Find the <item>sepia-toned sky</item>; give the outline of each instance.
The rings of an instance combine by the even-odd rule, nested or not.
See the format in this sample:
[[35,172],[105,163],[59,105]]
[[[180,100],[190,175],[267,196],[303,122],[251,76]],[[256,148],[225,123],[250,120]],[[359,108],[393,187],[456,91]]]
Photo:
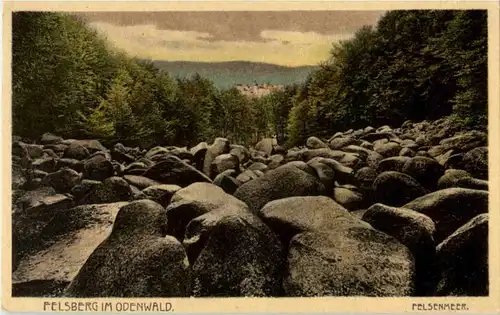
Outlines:
[[240,60],[271,63],[289,66],[314,65],[326,59],[333,42],[351,37],[355,31],[364,25],[374,25],[384,12],[380,11],[279,11],[269,12],[247,11],[229,11],[201,12],[87,12],[78,14],[88,20],[89,24],[103,34],[118,48],[133,56],[157,60],[215,62]]

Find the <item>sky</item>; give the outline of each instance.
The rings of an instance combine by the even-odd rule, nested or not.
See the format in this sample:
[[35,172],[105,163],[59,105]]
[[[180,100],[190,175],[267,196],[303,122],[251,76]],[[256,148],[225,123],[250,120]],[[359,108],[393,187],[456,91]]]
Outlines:
[[126,52],[132,56],[147,59],[173,61],[220,62],[240,60],[244,61],[261,62],[290,66],[315,65],[327,59],[333,43],[352,37],[356,30],[365,25],[375,25],[384,12],[380,11],[216,11],[200,11],[198,12],[93,12],[79,13],[90,25],[102,34],[117,48]]

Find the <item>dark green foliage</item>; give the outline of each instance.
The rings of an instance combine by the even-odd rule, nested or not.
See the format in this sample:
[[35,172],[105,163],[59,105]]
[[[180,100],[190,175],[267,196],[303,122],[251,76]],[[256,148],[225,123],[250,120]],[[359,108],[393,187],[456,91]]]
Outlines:
[[410,11],[391,11],[382,17],[376,28],[365,27],[359,30],[352,39],[334,45],[330,58],[303,86],[293,105],[288,125],[289,144],[300,144],[311,135],[330,137],[335,131],[364,127],[368,125],[379,126],[387,124],[396,126],[407,120],[435,119],[450,115],[458,124],[485,130],[487,123],[487,12],[478,10],[461,11],[441,10],[414,10]]

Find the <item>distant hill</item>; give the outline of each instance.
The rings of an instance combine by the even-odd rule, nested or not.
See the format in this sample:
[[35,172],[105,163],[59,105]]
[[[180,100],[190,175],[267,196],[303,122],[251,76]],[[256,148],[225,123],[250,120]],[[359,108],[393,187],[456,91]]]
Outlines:
[[309,73],[318,69],[320,67],[314,66],[286,67],[274,64],[261,63],[242,61],[220,62],[213,63],[203,62],[175,61],[169,61],[151,60],[161,70],[166,71],[174,77],[189,77],[196,73],[214,82],[215,85],[220,88],[227,88],[238,84],[243,85],[260,84],[283,85],[303,82]]

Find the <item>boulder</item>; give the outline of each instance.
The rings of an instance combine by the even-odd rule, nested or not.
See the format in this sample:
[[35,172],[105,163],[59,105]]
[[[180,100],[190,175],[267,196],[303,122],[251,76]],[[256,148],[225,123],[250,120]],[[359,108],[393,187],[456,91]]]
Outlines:
[[166,211],[161,205],[149,200],[139,200],[122,207],[117,214],[111,233],[92,253],[66,290],[65,297],[176,297],[189,296],[191,292],[190,284],[191,280],[190,267],[184,248],[174,237],[164,236]]
[[378,146],[374,146],[374,151],[385,157],[397,156],[401,150],[401,145],[395,142],[386,142],[388,143],[381,144]]
[[444,240],[437,248],[437,260],[440,276],[436,292],[436,296],[488,296],[489,292],[489,282],[488,267],[490,264],[488,257],[488,214],[484,213],[473,218]]
[[67,193],[82,180],[82,175],[74,170],[69,168],[64,168],[52,173],[47,174],[43,179],[41,183],[52,186],[57,192],[63,193]]
[[151,186],[160,185],[161,183],[159,182],[144,176],[132,175],[124,175],[123,178],[131,185],[133,185],[142,190],[146,188]]
[[336,220],[340,217],[351,218],[350,213],[343,207],[330,198],[323,196],[307,196],[303,197],[292,197],[275,200],[268,203],[259,211],[259,215],[262,219],[280,238],[284,246],[287,247],[291,239],[297,234],[308,231],[313,231],[330,230],[335,228],[337,224]]
[[250,156],[250,153],[248,149],[240,145],[230,145],[231,150],[230,151],[229,153],[237,157],[240,163],[241,164],[245,163],[249,160]]
[[302,160],[306,162],[316,157],[321,157],[326,158],[333,159],[338,161],[344,157],[347,153],[342,151],[327,149],[328,148],[324,148],[320,149],[314,149],[304,150],[303,152],[299,152],[303,159],[300,158],[296,160]]
[[389,171],[388,172],[384,172],[377,176],[377,177],[373,183],[372,187],[374,194],[375,201],[384,204],[394,206],[401,206],[419,197],[424,195],[429,192],[410,176],[399,172]]
[[232,170],[228,170],[216,176],[213,183],[218,186],[222,188],[225,192],[232,195],[236,190],[242,183],[240,181],[233,177],[236,173],[236,171]]
[[69,159],[83,160],[89,157],[90,155],[89,150],[82,145],[81,145],[77,143],[71,143],[64,151],[63,157]]
[[170,203],[167,208],[167,234],[171,235],[182,241],[186,227],[192,219],[225,205],[233,205],[236,207],[247,207],[243,202],[226,193],[219,187],[213,184],[205,183],[195,183],[177,191],[173,196]]
[[351,190],[346,188],[340,187],[335,187],[333,190],[333,199],[345,208],[351,211],[356,210],[363,208],[365,201],[363,195],[359,192]]
[[436,242],[439,243],[472,218],[480,214],[488,212],[488,197],[489,195],[487,191],[467,189],[463,188],[448,188],[430,193],[414,200],[402,207],[407,208],[417,211],[430,217],[436,223],[436,232],[434,236]]
[[382,160],[378,163],[377,170],[379,173],[387,171],[391,171],[402,172],[404,166],[406,162],[407,162],[412,159],[410,157],[400,156],[396,156],[394,157],[386,158]]
[[74,170],[79,173],[83,173],[84,167],[84,163],[81,161],[75,159],[60,158],[57,162],[57,168],[61,169],[65,168],[69,168]]
[[[74,208],[62,209],[54,213],[48,212],[34,216],[24,217],[22,222],[17,221],[15,230],[16,238],[16,252],[22,249],[24,254],[15,267],[12,276],[13,286],[26,288],[17,294],[19,296],[30,296],[37,297],[46,296],[47,292],[58,296],[62,294],[62,285],[49,290],[46,285],[61,284],[66,286],[71,282],[92,252],[109,234],[119,208],[127,203],[116,203],[78,206]],[[19,235],[22,224],[33,234],[27,239],[25,235]],[[30,288],[28,292],[25,291],[28,284]],[[24,239],[24,243],[18,243]],[[56,294],[54,289],[58,289]]]
[[237,180],[242,183],[245,183],[253,179],[255,179],[259,177],[256,173],[256,172],[249,169],[248,169],[244,171],[237,176],[236,179]]
[[418,156],[412,158],[406,162],[403,168],[402,172],[409,175],[417,180],[420,184],[428,189],[434,190],[437,186],[437,182],[440,177],[444,174],[444,167],[435,160],[430,158]]
[[166,148],[160,146],[156,146],[148,151],[145,155],[144,157],[148,159],[151,159],[156,156],[160,155],[169,154],[169,150]]
[[134,156],[130,154],[126,153],[125,148],[123,148],[119,146],[117,147],[115,146],[111,151],[111,155],[112,159],[123,163],[132,163],[136,160]]
[[230,154],[223,154],[216,156],[212,163],[211,167],[211,171],[210,173],[213,178],[219,174],[227,170],[234,170],[239,171],[240,166],[238,157]]
[[471,173],[474,177],[487,180],[488,178],[488,147],[478,147],[469,151],[463,156],[462,165],[464,169]]
[[213,178],[212,173],[212,164],[215,160],[217,156],[224,154],[229,153],[230,149],[229,140],[225,138],[216,138],[213,143],[213,144],[209,146],[205,154],[203,168],[203,173],[209,177],[209,178]]
[[251,211],[257,212],[268,202],[274,200],[288,197],[299,196],[326,195],[327,193],[323,184],[314,176],[292,165],[285,164],[264,174],[263,176],[245,183],[238,188],[234,194],[235,197],[247,203]]
[[13,142],[12,147],[12,154],[15,155],[22,157],[29,157],[30,159],[34,159],[39,158],[43,156],[43,151],[44,147],[41,145],[32,144],[28,144],[23,142]]
[[23,192],[21,196],[13,201],[13,212],[22,211],[36,206],[40,204],[45,197],[56,195],[56,192],[53,187],[49,186],[43,186],[36,189],[28,191]]
[[268,169],[274,169],[278,167],[284,163],[285,158],[283,155],[279,154],[275,154],[269,157],[269,164],[267,165]]
[[311,137],[309,137],[306,142],[306,147],[310,149],[328,148],[328,145],[318,138],[313,136]]
[[62,138],[51,133],[44,133],[41,138],[41,143],[45,145],[50,144],[58,144],[62,142],[63,138]]
[[113,165],[106,155],[98,154],[91,157],[84,162],[83,178],[92,180],[96,180],[101,181],[105,179],[114,175],[114,169]]
[[100,151],[104,151],[108,150],[97,140],[93,139],[85,139],[83,140],[74,140],[69,143],[70,145],[73,144],[81,145],[87,149],[91,154]]
[[171,199],[176,192],[182,188],[176,185],[158,184],[160,185],[153,185],[146,188],[141,191],[141,195],[144,199],[148,199],[154,201],[159,204],[165,207],[170,203]]
[[50,173],[57,171],[57,159],[55,159],[51,157],[41,157],[43,158],[38,158],[33,160],[31,163],[31,167],[34,169],[40,170],[45,172]]
[[433,236],[435,232],[435,225],[430,217],[409,209],[392,207],[377,203],[373,205],[363,214],[362,219],[367,222],[374,228],[395,238],[409,249],[415,259],[416,275],[416,295],[432,295],[435,282],[435,276],[434,272],[435,264],[435,244]]
[[466,152],[474,148],[482,146],[487,145],[487,136],[484,132],[474,131],[470,131],[452,137],[441,140],[439,144],[443,146],[445,151],[451,150],[452,149],[458,152]]
[[377,297],[392,296],[406,296],[413,295],[415,291],[415,268],[412,255],[408,249],[394,238],[367,226],[349,220],[335,230],[307,232],[296,235],[290,243],[284,289],[287,296],[303,297],[326,296],[373,296]]
[[309,161],[308,161],[307,165],[314,169],[315,171],[315,175],[325,187],[326,191],[331,191],[333,187],[334,183],[335,172],[330,167],[316,159],[322,159],[320,158],[316,158]]
[[281,286],[282,282],[281,269],[283,265],[283,249],[276,235],[254,215],[247,210],[246,206],[240,207],[236,205],[224,205],[197,218],[190,223],[187,229],[184,244],[190,249],[194,246],[201,249],[193,264],[193,295],[201,297],[236,297],[240,296],[251,297],[278,296],[282,295]]
[[75,197],[75,199],[79,201],[83,199],[91,190],[96,189],[102,185],[102,182],[98,181],[83,179],[79,184],[74,186],[71,190],[71,194]]
[[352,145],[357,145],[361,142],[360,141],[352,137],[337,137],[339,138],[335,138],[329,141],[329,147],[334,150],[339,150],[345,147]]
[[149,168],[142,176],[150,178],[165,184],[170,184],[177,185],[184,187],[196,182],[211,182],[210,178],[205,175],[192,166],[184,162],[177,157],[173,156],[168,156],[162,161]]
[[190,164],[194,157],[194,155],[185,147],[179,148],[181,147],[175,147],[170,150],[169,149],[169,153],[173,155],[178,157],[183,160],[188,160]]
[[274,153],[273,150],[274,148],[277,144],[277,140],[273,138],[265,138],[260,141],[255,145],[255,149],[259,151],[263,152],[268,156],[272,155]]
[[455,187],[467,188],[471,189],[484,190],[488,191],[488,181],[477,179],[472,177],[471,174],[466,171],[462,170],[454,169],[449,169],[445,171],[445,173],[438,181],[438,189],[443,189]]
[[366,192],[367,191],[371,191],[372,189],[373,182],[374,182],[378,175],[377,171],[370,167],[363,167],[356,171],[356,172],[354,176],[359,185],[359,188]]
[[91,190],[86,194],[80,202],[83,204],[94,204],[109,203],[121,201],[128,201],[132,199],[132,193],[131,189],[129,185],[123,178],[119,177],[109,177],[104,180],[101,185],[92,186]]
[[[311,166],[316,164],[318,162],[325,165],[330,168],[333,172],[333,176],[336,182],[341,183],[346,183],[355,184],[357,183],[355,179],[355,173],[353,169],[344,165],[337,161],[332,159],[318,157],[307,161],[307,165]],[[305,171],[307,170],[302,169]]]
[[204,161],[206,152],[208,148],[208,144],[205,142],[201,142],[193,148],[189,149],[193,156],[193,160],[197,169],[201,171],[203,170]]

